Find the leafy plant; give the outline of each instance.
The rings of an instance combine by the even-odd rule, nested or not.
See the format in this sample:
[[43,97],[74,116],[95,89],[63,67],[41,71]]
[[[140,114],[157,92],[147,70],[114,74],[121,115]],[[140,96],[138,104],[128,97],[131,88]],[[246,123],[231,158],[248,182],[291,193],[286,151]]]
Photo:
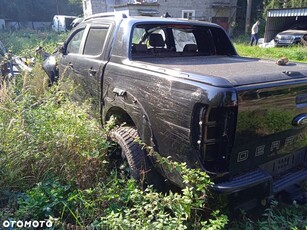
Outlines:
[[289,229],[295,230],[298,229],[307,229],[307,221],[306,217],[307,213],[307,206],[302,206],[294,205],[285,207],[284,205],[280,204],[276,201],[273,200],[268,208],[264,212],[261,218],[254,220],[248,217],[244,216],[243,221],[237,222],[232,223],[230,229],[266,229],[270,230]]
[[[130,201],[131,205],[123,207],[116,211],[113,211],[105,217],[102,218],[102,225],[107,226],[113,229],[188,229],[192,228],[199,229],[221,229],[228,223],[228,217],[222,214],[218,211],[212,211],[207,207],[208,199],[208,188],[211,183],[208,175],[199,169],[191,169],[187,167],[186,163],[179,163],[163,157],[156,153],[152,148],[137,140],[148,151],[150,155],[156,159],[157,164],[162,164],[167,166],[174,173],[179,173],[183,180],[183,187],[180,193],[171,191],[167,194],[159,193],[155,191],[152,187],[148,187],[143,191],[139,189],[134,189],[130,195]],[[205,221],[211,215],[211,219]]]

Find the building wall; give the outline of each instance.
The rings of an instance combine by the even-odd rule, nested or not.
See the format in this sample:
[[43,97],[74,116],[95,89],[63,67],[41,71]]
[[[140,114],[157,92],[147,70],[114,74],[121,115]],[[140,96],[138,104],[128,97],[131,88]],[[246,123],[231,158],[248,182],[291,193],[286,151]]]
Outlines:
[[107,4],[106,0],[83,0],[83,6],[84,16],[86,17],[91,15],[94,14],[105,12],[107,12]]
[[[173,17],[177,18],[181,18],[188,15],[190,16],[192,15],[191,19],[211,21],[217,22],[221,22],[228,25],[224,26],[227,30],[227,28],[235,19],[235,14],[236,10],[237,0],[145,0],[145,2],[151,3],[155,2],[159,4],[158,9],[159,14],[154,16],[162,16],[167,12]],[[121,9],[129,9],[131,15],[138,15],[138,10],[133,8],[133,5],[129,5],[137,2],[134,0],[83,0],[84,10],[84,15],[88,16],[95,13],[108,12],[114,11],[114,5],[116,10]],[[139,3],[136,9],[140,7]],[[146,3],[141,3],[144,4],[144,8]],[[183,12],[186,12],[185,16]]]
[[199,0],[187,0],[183,1],[177,0],[159,0],[160,8],[159,10],[161,14],[162,15],[167,12],[173,17],[177,18],[181,18],[182,16],[182,12],[183,10],[188,11],[194,11],[195,13],[195,18],[192,19],[207,19],[210,14],[210,7],[208,3],[211,0],[203,0],[205,1]]

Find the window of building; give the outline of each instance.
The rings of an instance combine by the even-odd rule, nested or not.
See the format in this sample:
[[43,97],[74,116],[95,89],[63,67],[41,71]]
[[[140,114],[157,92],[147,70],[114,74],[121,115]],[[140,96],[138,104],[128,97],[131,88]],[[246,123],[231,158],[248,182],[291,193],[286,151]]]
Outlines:
[[87,6],[88,2],[87,0],[84,0],[83,4],[84,6],[84,10],[87,11],[88,5]]
[[195,10],[182,10],[182,18],[189,19],[195,19]]

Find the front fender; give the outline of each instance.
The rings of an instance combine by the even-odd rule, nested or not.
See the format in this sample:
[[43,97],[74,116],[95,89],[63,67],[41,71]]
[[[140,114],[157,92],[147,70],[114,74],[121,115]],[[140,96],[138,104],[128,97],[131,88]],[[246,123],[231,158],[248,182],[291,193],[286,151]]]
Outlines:
[[48,75],[49,81],[52,84],[57,81],[57,80],[59,76],[58,67],[57,57],[56,55],[52,55],[48,57],[47,57],[45,61],[43,62],[42,67],[43,69],[46,73]]

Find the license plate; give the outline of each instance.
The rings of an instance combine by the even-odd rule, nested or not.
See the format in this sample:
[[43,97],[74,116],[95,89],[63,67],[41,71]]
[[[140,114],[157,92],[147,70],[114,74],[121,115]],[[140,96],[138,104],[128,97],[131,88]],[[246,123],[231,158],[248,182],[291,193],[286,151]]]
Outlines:
[[305,161],[304,158],[305,160],[307,156],[306,149],[305,150],[301,150],[292,154],[282,157],[266,163],[261,166],[260,168],[261,168],[272,175],[273,176],[281,174],[286,171],[290,169],[295,167]]
[[280,40],[280,43],[283,44],[291,44],[292,42],[292,40]]

